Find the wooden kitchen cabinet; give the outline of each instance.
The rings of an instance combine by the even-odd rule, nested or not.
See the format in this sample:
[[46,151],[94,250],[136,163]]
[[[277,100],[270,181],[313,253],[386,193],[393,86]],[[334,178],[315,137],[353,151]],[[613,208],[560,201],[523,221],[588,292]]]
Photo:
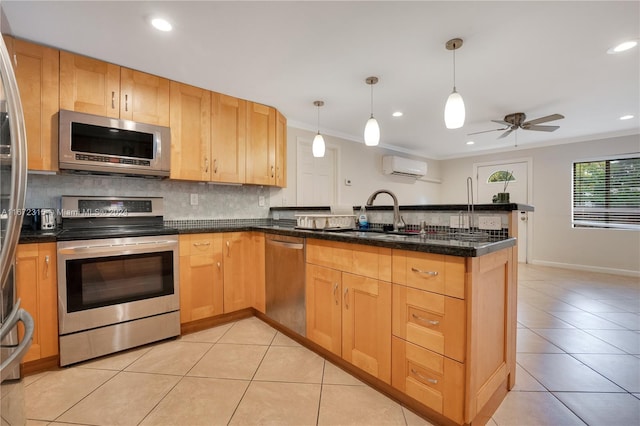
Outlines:
[[246,183],[262,185],[275,185],[276,165],[276,109],[256,103],[248,102],[247,127],[246,168]]
[[255,306],[259,311],[264,312],[265,297],[264,292],[265,279],[264,274],[264,234],[255,232],[234,232],[223,234],[224,282],[224,312],[227,313]]
[[223,260],[222,256],[223,234],[186,234],[180,236],[180,314],[181,324],[215,316],[223,313]]
[[276,167],[275,186],[281,187],[283,188],[287,186],[287,130],[287,120],[285,116],[277,110],[276,112]]
[[[391,298],[392,292],[391,283],[313,263],[315,259],[322,259],[318,263],[337,264],[334,249],[343,256],[349,251],[340,243],[327,243],[326,241],[308,240],[307,247],[313,254],[310,259],[307,255],[306,279],[307,337],[311,340],[341,357],[361,369],[387,383],[391,383]],[[384,264],[385,253],[381,255]]]
[[165,126],[169,126],[169,101],[170,97],[169,80],[153,75],[118,66],[113,64],[64,51],[60,51],[60,109],[68,110]]
[[213,162],[212,166],[211,181],[233,183],[245,183],[247,116],[247,102],[241,99],[213,92],[212,97],[212,104],[211,157]]
[[59,108],[59,50],[5,36],[5,40],[12,62],[20,94],[23,111],[27,142],[28,170],[47,171],[58,171],[58,119],[57,115]]
[[175,179],[203,181],[209,181],[211,177],[210,137],[211,133],[211,92],[203,89],[172,81],[170,85],[170,116],[171,138],[171,167],[170,178]]
[[[59,354],[58,343],[57,286],[56,243],[34,243],[32,244],[20,244],[17,249],[15,274],[17,291],[17,297],[21,299],[21,307],[28,311],[32,316],[35,324],[33,342],[31,347],[23,359],[23,363],[56,356]],[[25,334],[21,323],[19,329],[19,339]]]

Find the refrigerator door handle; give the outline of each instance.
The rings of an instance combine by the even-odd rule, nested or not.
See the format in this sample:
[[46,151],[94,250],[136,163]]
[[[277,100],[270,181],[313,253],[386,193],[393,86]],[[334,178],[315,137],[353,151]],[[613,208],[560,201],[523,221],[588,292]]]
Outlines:
[[19,308],[19,300],[15,305],[14,309],[2,326],[0,330],[0,335],[4,337],[7,334],[16,326],[18,322],[22,322],[25,329],[25,333],[23,339],[19,344],[6,359],[4,359],[0,365],[0,382],[5,381],[5,375],[8,375],[12,371],[16,364],[20,362],[30,347],[33,339],[34,329],[34,323],[33,319],[29,313],[23,309]]

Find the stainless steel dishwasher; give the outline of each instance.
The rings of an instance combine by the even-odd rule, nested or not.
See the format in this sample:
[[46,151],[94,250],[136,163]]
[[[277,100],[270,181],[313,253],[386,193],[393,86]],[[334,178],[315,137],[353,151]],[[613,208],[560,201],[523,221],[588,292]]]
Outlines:
[[270,318],[298,333],[302,336],[306,335],[305,279],[305,239],[301,238],[272,234],[266,234],[265,240],[266,246],[265,260],[266,276],[266,315]]

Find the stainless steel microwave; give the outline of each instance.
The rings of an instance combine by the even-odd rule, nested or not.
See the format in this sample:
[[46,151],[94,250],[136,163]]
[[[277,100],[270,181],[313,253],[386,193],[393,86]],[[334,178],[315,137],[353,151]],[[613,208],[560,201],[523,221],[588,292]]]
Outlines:
[[129,121],[64,110],[59,111],[59,167],[61,171],[99,174],[156,177],[168,177],[170,173],[170,128],[166,127]]

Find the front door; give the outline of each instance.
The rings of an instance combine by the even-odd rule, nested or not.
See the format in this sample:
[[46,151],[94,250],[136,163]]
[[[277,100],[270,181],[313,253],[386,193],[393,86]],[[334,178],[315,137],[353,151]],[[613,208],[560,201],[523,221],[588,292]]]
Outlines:
[[[475,165],[477,182],[476,200],[477,204],[492,203],[493,197],[499,193],[509,193],[509,203],[530,204],[530,174],[532,170],[531,159],[523,159],[510,162],[484,163]],[[526,212],[521,212],[518,216],[518,223],[513,225],[518,226],[518,261],[524,263],[528,262],[528,235],[532,225],[530,218]]]

